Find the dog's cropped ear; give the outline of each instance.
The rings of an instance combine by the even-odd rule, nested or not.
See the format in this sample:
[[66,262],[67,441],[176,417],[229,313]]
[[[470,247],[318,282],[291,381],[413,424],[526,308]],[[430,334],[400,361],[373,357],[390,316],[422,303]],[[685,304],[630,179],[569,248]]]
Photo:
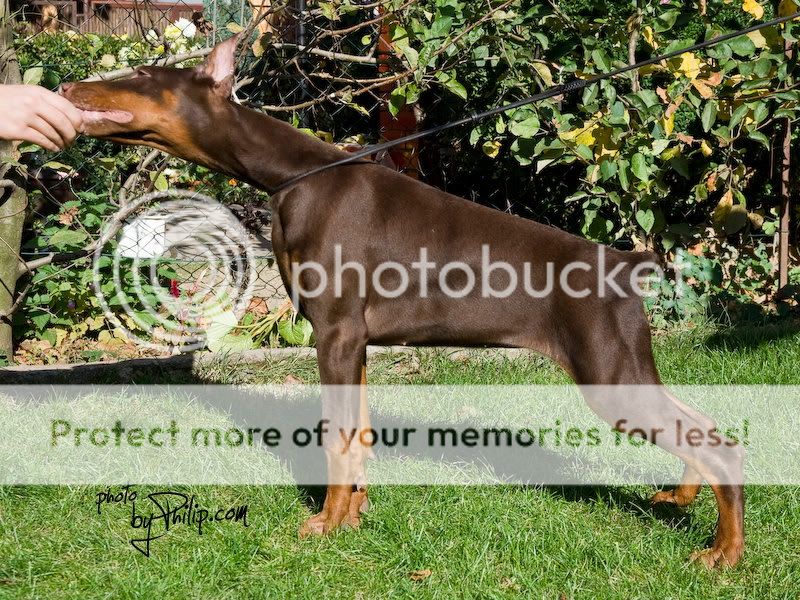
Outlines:
[[233,86],[235,71],[236,49],[242,37],[242,33],[238,33],[232,37],[216,45],[203,64],[197,67],[197,73],[212,80],[214,92],[227,99],[231,96]]

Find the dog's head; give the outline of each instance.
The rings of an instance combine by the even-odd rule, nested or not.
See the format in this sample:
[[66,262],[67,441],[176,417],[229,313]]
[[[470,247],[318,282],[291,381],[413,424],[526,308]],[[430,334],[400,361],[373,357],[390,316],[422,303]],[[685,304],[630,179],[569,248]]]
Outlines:
[[195,68],[185,69],[146,66],[138,67],[131,76],[119,80],[61,84],[61,94],[83,111],[85,133],[90,136],[108,139],[119,143],[151,146],[191,160],[202,162],[204,157],[196,155],[200,146],[196,139],[204,132],[209,135],[219,122],[218,117],[229,108],[234,75],[236,49],[239,39],[238,35],[216,46],[202,65]]

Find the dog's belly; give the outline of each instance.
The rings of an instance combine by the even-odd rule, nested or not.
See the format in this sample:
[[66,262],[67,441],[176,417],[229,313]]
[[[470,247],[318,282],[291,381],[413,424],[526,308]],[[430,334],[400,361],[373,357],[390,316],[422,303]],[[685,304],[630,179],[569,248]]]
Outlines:
[[537,314],[545,314],[534,306],[535,302],[530,302],[526,310],[522,310],[519,301],[511,298],[503,299],[480,298],[454,299],[438,295],[426,298],[410,298],[384,299],[379,302],[367,304],[364,314],[370,343],[380,345],[436,346],[449,345],[472,346],[507,346],[514,347],[531,346],[532,330],[544,331],[537,322]]

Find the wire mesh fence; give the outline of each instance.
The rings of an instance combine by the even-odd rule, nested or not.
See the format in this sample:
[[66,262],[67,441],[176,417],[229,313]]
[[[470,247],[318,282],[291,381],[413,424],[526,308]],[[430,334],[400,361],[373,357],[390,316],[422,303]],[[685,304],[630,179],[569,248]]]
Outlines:
[[[219,229],[220,216],[213,207],[194,215],[191,230],[193,241],[185,244],[186,220],[154,218],[145,205],[130,209],[143,194],[182,188],[214,199],[247,228],[246,270],[253,275],[244,309],[252,321],[289,318],[283,286],[271,252],[268,196],[244,183],[154,151],[114,147],[103,141],[82,139],[73,147],[57,154],[22,151],[32,212],[20,255],[33,275],[21,294],[27,298],[15,318],[39,332],[76,330],[86,333],[82,315],[97,312],[96,302],[83,294],[86,284],[93,293],[104,279],[89,280],[85,274],[90,268],[85,248],[105,267],[116,261],[131,270],[117,285],[128,318],[148,312],[161,326],[167,313],[174,318],[183,308],[168,309],[169,300],[184,297],[190,305],[214,292],[221,281],[232,278],[229,257],[207,252],[210,245],[219,250],[218,237],[207,234]],[[139,65],[191,66],[203,60],[215,44],[257,19],[258,38],[241,58],[234,93],[235,101],[284,119],[350,151],[380,138],[381,111],[385,112],[391,88],[381,85],[393,72],[378,56],[383,18],[380,3],[355,2],[335,20],[320,6],[307,7],[304,2],[234,1],[212,0],[202,4],[178,2],[40,1],[17,4],[14,45],[27,83],[38,83],[55,91],[62,82],[125,77]],[[121,212],[127,215],[114,238],[101,243],[103,225]],[[286,343],[275,335],[260,339],[261,343]],[[208,326],[210,315],[199,315],[193,323]],[[105,316],[117,319],[118,307],[112,306]],[[62,340],[48,335],[52,346]],[[177,328],[189,326],[178,318]],[[131,261],[147,259],[133,267]]]
[[[241,55],[233,94],[235,101],[283,120],[352,152],[371,142],[395,139],[422,127],[433,127],[569,80],[583,62],[557,64],[545,53],[540,34],[507,8],[511,2],[491,1],[484,5],[460,4],[461,29],[447,30],[448,9],[421,0],[348,0],[333,2],[294,0],[206,0],[202,3],[161,1],[15,0],[15,48],[26,80],[55,90],[61,82],[125,77],[139,65],[195,66],[220,42],[251,24],[258,34]],[[268,195],[244,183],[154,151],[116,146],[100,140],[80,139],[75,146],[57,154],[21,151],[31,212],[21,253],[31,272],[17,297],[24,300],[15,316],[26,332],[80,330],[96,313],[85,250],[95,251],[104,223],[150,192],[183,189],[205,194],[227,208],[247,230],[255,281],[247,308],[257,321],[273,322],[275,313],[288,320],[284,293],[271,251]],[[587,224],[587,214],[602,214],[599,208],[574,201],[576,190],[592,187],[585,160],[551,162],[548,152],[561,151],[576,139],[567,137],[575,120],[592,126],[601,110],[596,89],[593,98],[558,98],[542,110],[510,115],[396,148],[375,159],[456,195],[630,249],[635,241],[628,234],[602,240]],[[163,293],[155,299],[200,296],[199,289],[212,290],[225,260],[199,261],[184,247],[172,247],[181,224],[145,220],[145,206],[130,214],[118,233],[142,247],[122,259],[146,258],[148,245],[165,250],[151,284]],[[665,220],[692,224],[696,241],[709,221],[699,214],[701,202],[664,205]],[[747,293],[760,298],[768,293],[772,256],[754,256],[741,277],[765,281]],[[732,269],[738,268],[736,250],[712,240],[708,249]],[[528,117],[536,117],[537,130],[528,140],[506,135]],[[670,189],[693,198],[696,181],[668,175]],[[617,97],[632,91],[629,81],[609,82],[598,96]],[[402,33],[422,23],[430,30],[417,34],[416,50],[405,45]],[[774,232],[749,230],[748,239],[771,245]],[[609,202],[605,217],[594,221],[606,226],[619,217]],[[99,254],[110,261],[119,250],[118,238]],[[216,212],[210,211],[200,232],[214,230]],[[516,56],[505,56],[504,36],[515,43]],[[767,187],[771,169],[754,170]],[[599,137],[589,144],[601,153],[607,151]],[[261,343],[280,343],[276,337],[260,338]],[[286,329],[288,338],[307,340]],[[668,85],[655,78],[648,86]],[[142,263],[149,273],[153,257]],[[672,81],[675,73],[658,75]]]

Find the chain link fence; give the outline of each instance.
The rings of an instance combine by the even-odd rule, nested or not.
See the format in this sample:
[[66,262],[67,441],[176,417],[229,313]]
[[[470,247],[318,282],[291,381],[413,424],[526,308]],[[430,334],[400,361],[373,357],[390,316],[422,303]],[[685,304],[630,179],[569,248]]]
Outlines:
[[[382,138],[398,137],[416,129],[418,114],[407,108],[393,119],[388,108],[400,65],[384,37],[388,31],[380,2],[353,1],[336,15],[330,14],[327,3],[281,2],[266,0],[207,0],[204,4],[158,1],[35,0],[15,4],[15,48],[25,80],[55,90],[62,82],[120,78],[128,75],[139,65],[191,66],[202,61],[215,44],[254,22],[259,36],[241,56],[233,97],[237,102],[285,120],[347,150],[355,151]],[[91,282],[75,273],[91,271],[85,249],[108,265],[119,259],[147,259],[138,266],[148,284],[127,300],[154,306],[157,321],[170,297],[211,295],[232,268],[227,256],[212,256],[196,239],[216,239],[226,216],[213,208],[192,218],[164,219],[148,214],[146,205],[128,210],[143,194],[174,189],[192,190],[216,200],[246,228],[248,235],[247,269],[255,275],[248,288],[250,322],[287,317],[286,295],[272,256],[268,196],[247,184],[173,158],[157,150],[121,148],[102,141],[81,138],[74,147],[53,155],[22,147],[22,162],[29,194],[29,215],[20,255],[30,273],[15,320],[26,332],[54,330],[59,334],[46,336],[53,348],[74,331],[93,336],[91,320],[63,314],[97,312],[90,297],[80,301],[86,286],[93,292],[104,280]],[[417,147],[401,148],[380,160],[418,175]],[[114,239],[100,247],[102,224],[121,212],[127,214]],[[284,343],[274,330],[273,335],[256,341],[269,344]],[[103,334],[105,342],[113,341],[114,335]]]
[[[140,65],[195,66],[217,43],[248,26],[258,32],[240,55],[234,101],[286,121],[346,150],[355,151],[370,143],[397,138],[421,128],[433,127],[563,82],[571,72],[553,63],[539,44],[522,44],[537,32],[513,26],[506,35],[517,37],[517,53],[528,48],[530,56],[500,59],[499,24],[511,19],[507,1],[472,7],[462,28],[428,40],[406,51],[399,31],[413,29],[413,18],[429,19],[430,35],[439,35],[423,0],[346,0],[331,2],[297,0],[206,0],[202,3],[160,1],[14,0],[15,49],[26,80],[55,90],[62,82],[125,77]],[[90,320],[88,336],[100,337],[89,315],[95,315],[86,250],[95,251],[103,223],[147,193],[177,189],[193,190],[215,199],[245,225],[253,255],[247,268],[255,274],[248,311],[255,323],[289,319],[283,288],[271,254],[268,195],[241,182],[154,151],[81,138],[75,146],[55,155],[22,148],[21,160],[29,206],[21,255],[29,270],[18,289],[15,318],[19,338],[46,335],[54,346],[64,331],[82,331]],[[586,182],[586,167],[580,160],[554,162],[547,158],[551,142],[558,143],[565,131],[555,120],[542,117],[535,140],[519,140],[501,150],[501,142],[519,114],[506,116],[395,148],[376,160],[459,196],[589,237],[586,205],[574,200],[576,189]],[[771,293],[773,232],[753,227],[739,245],[747,251],[747,263],[740,260],[743,253],[708,229],[703,202],[664,204],[665,218],[687,227],[676,233],[687,238],[703,293],[716,294],[722,277],[711,258],[725,267],[725,278],[742,280],[757,311]],[[126,254],[143,259],[143,269],[157,263],[153,285],[171,297],[211,294],[225,273],[210,274],[208,258],[192,244],[180,242],[183,224],[144,219],[145,206],[125,222],[133,228],[119,233],[141,249]],[[680,314],[704,310],[704,301],[678,302],[678,288],[664,292]],[[220,227],[220,212],[209,210],[199,234],[211,238]],[[771,189],[772,166],[752,171],[759,180],[751,188]],[[560,113],[579,112],[582,98],[554,99]],[[670,189],[686,196],[696,180],[669,179]],[[609,243],[628,250],[642,241],[623,234]],[[254,344],[277,344],[286,342],[255,327],[259,334]],[[145,258],[166,245],[171,249],[156,260]],[[112,261],[120,245],[111,245],[103,258]],[[294,341],[308,342],[307,336],[286,333]],[[609,225],[615,209],[608,207],[610,218],[595,221]],[[760,201],[769,211],[769,193]],[[541,156],[532,144],[546,145]],[[624,94],[627,82],[615,81]],[[218,264],[231,269],[224,257]],[[416,62],[434,67],[414,68]],[[456,72],[460,81],[447,79]]]

